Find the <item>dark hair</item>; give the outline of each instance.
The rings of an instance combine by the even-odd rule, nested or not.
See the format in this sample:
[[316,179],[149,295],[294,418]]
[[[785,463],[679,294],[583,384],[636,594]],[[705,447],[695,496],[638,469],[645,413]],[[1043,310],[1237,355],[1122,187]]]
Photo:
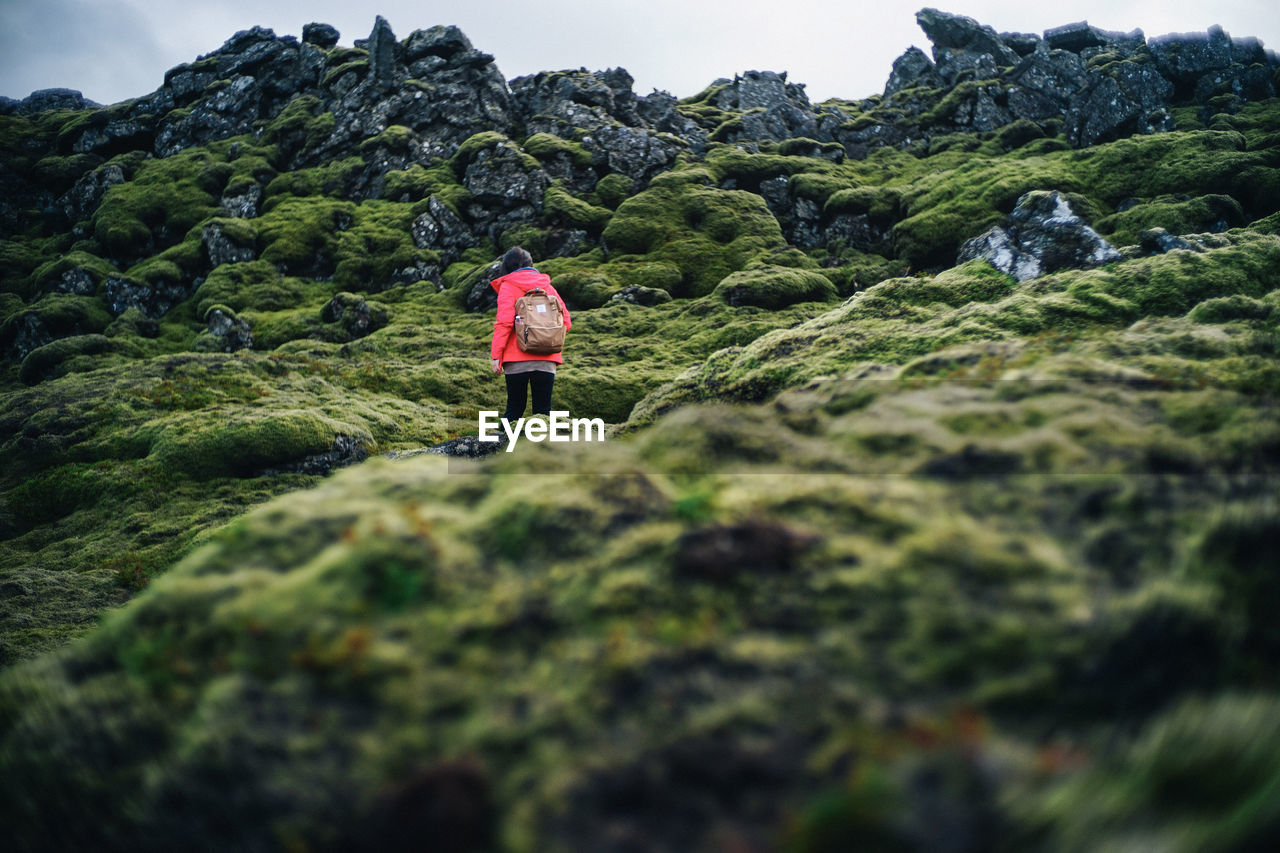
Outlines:
[[533,261],[529,252],[520,247],[513,247],[504,254],[501,261],[500,270],[500,275],[506,275],[517,270],[533,266]]

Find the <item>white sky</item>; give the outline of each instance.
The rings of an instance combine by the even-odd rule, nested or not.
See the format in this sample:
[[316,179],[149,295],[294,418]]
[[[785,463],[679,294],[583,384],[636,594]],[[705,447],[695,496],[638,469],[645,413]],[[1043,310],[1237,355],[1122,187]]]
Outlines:
[[[692,96],[713,80],[751,69],[789,72],[789,81],[805,84],[813,102],[832,97],[855,99],[881,92],[893,60],[911,45],[930,48],[913,15],[929,0],[884,0],[863,4],[842,0],[456,0],[446,3],[423,0],[377,0],[370,5],[343,0],[0,0],[0,94],[21,99],[35,89],[58,87],[77,89],[93,100],[109,104],[155,91],[167,69],[219,48],[236,31],[259,25],[300,37],[303,24],[317,20],[337,27],[342,46],[369,35],[376,13],[387,18],[398,38],[436,24],[457,24],[477,48],[492,54],[506,79],[539,71],[584,67],[592,70],[622,66],[634,76],[637,95],[661,88],[679,97]],[[937,8],[974,18],[1001,31],[1034,32],[1081,20],[1108,30],[1143,29],[1148,37],[1173,32],[1201,32],[1218,23],[1234,36],[1258,36],[1269,48],[1280,49],[1280,16],[1273,0],[1067,0],[1035,4],[1024,0],[957,0]]]

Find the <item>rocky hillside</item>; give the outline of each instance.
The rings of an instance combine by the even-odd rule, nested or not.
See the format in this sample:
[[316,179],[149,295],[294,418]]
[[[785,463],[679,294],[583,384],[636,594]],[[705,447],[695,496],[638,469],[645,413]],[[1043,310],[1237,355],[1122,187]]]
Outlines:
[[[1223,31],[1149,38],[1073,24],[1032,36],[925,8],[916,17],[934,49],[900,56],[881,95],[815,104],[783,73],[750,70],[686,98],[636,94],[626,70],[547,72],[510,81],[453,26],[397,37],[384,19],[350,48],[329,25],[309,24],[298,39],[255,28],[168,74],[154,94],[102,108],[65,89],[0,100],[0,816],[18,849],[171,849],[714,850],[1269,849],[1280,835],[1280,653],[1276,486],[1280,455],[1280,57]],[[556,405],[612,425],[604,445],[534,445],[473,461],[478,411],[501,407],[503,386],[486,371],[494,257],[525,245],[575,312]]]

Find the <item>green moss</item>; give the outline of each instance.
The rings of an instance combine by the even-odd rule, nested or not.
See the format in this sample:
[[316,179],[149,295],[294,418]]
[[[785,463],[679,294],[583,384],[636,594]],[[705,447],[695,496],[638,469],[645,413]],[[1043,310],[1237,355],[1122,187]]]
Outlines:
[[603,232],[603,239],[612,251],[625,254],[647,254],[651,260],[673,264],[682,270],[683,280],[677,296],[697,296],[710,292],[726,274],[741,269],[760,251],[783,244],[779,226],[758,195],[741,191],[729,191],[695,185],[653,186],[623,203]]
[[334,251],[336,266],[334,280],[340,289],[379,291],[391,285],[393,277],[402,270],[415,267],[418,261],[428,259],[427,253],[420,252],[414,244],[411,230],[413,211],[408,205],[382,201],[366,201],[353,210],[353,223],[338,234]]
[[1095,223],[1098,230],[1119,245],[1133,245],[1137,243],[1140,232],[1149,228],[1162,227],[1174,234],[1183,234],[1225,230],[1222,226],[1236,227],[1244,224],[1245,217],[1239,202],[1227,195],[1214,194],[1183,201],[1169,198],[1157,199],[1134,206],[1122,212],[1100,219]]
[[369,59],[356,59],[327,70],[320,84],[326,87],[332,86],[348,74],[355,74],[358,80],[369,73]]
[[383,149],[400,154],[409,154],[416,136],[413,130],[402,125],[388,125],[384,131],[374,136],[362,140],[359,147],[360,152],[365,155],[377,149]]
[[300,461],[308,455],[322,453],[331,449],[336,435],[344,431],[348,434],[361,431],[305,412],[275,414],[269,417],[249,417],[218,424],[202,424],[189,429],[176,424],[158,437],[149,458],[168,469],[183,472],[197,479],[251,475],[265,468]]
[[128,182],[109,188],[92,219],[94,237],[115,257],[136,258],[179,243],[194,226],[217,212],[215,197],[221,193],[234,169],[202,149],[189,149],[171,157],[147,161]]
[[824,213],[829,216],[844,213],[859,215],[868,215],[871,220],[880,223],[888,223],[897,218],[900,209],[901,199],[901,192],[892,188],[862,186],[842,189],[831,194],[826,200],[824,206]]
[[[1275,723],[1275,698],[1269,695],[1228,695],[1212,700],[1190,700],[1152,722],[1123,750],[1092,768],[1056,786],[1028,810],[1029,824],[1042,831],[1050,830],[1068,846],[1111,844],[1140,832],[1178,849],[1226,850],[1268,844],[1276,819],[1272,792],[1280,776],[1274,757],[1279,736]],[[1206,796],[1199,782],[1206,778],[1216,779],[1211,793]]]
[[32,282],[37,290],[46,291],[54,289],[62,280],[65,274],[74,270],[81,269],[88,273],[93,283],[97,285],[107,276],[118,272],[114,265],[104,259],[83,251],[73,251],[57,259],[49,261],[38,267],[32,274]]
[[326,198],[282,198],[258,219],[257,226],[262,261],[289,271],[331,270],[335,263],[339,230],[350,226],[354,219],[356,204]]
[[601,178],[595,185],[592,195],[596,204],[614,211],[629,196],[633,193],[635,183],[633,179],[619,173],[611,173]]
[[266,198],[262,210],[267,213],[287,196],[302,198],[314,196],[341,197],[356,177],[365,167],[364,161],[357,156],[340,160],[334,160],[322,166],[282,173],[270,181],[266,189]]
[[267,261],[259,260],[234,264],[224,264],[213,270],[193,295],[196,317],[203,318],[215,305],[226,305],[235,313],[248,309],[267,310],[279,310],[293,307],[304,301],[313,303],[332,294],[332,285],[305,282],[301,279],[286,277]]
[[103,158],[94,154],[74,154],[69,156],[52,155],[43,158],[36,162],[33,168],[35,178],[41,185],[58,194],[65,193],[80,177],[103,163]]
[[542,168],[535,157],[522,151],[506,136],[495,131],[484,131],[467,138],[448,161],[457,179],[461,180],[465,174],[467,167],[471,165],[481,151],[492,148],[506,148],[518,154],[527,170],[533,171]]
[[[97,356],[110,351],[116,348],[110,339],[100,334],[89,334],[62,338],[32,351],[23,359],[18,377],[24,384],[33,385],[42,381],[52,375],[67,361],[78,356]],[[103,359],[96,359],[93,363],[94,368],[102,365]]]
[[836,290],[827,277],[812,271],[762,265],[749,267],[745,270],[730,274],[718,284],[713,293],[733,306],[755,306],[768,309],[776,309],[801,302],[818,301],[829,301],[836,298]]
[[559,157],[567,158],[574,165],[585,168],[590,167],[593,161],[592,154],[579,143],[567,140],[549,133],[537,133],[526,139],[522,147],[524,151],[544,163]]
[[463,185],[458,184],[452,169],[446,165],[437,165],[429,168],[417,163],[406,169],[387,172],[384,176],[383,198],[390,200],[418,201],[437,195],[456,211],[469,199],[470,195]]
[[570,310],[598,308],[607,303],[612,295],[620,289],[608,276],[600,272],[572,272],[558,275],[552,279],[552,284],[564,299]]
[[584,229],[592,233],[599,233],[612,216],[612,212],[606,208],[596,206],[575,197],[568,192],[561,182],[555,182],[545,191],[543,204],[544,215],[565,226]]
[[102,332],[110,321],[111,317],[98,300],[89,297],[58,293],[46,295],[19,313],[12,314],[0,328],[0,346],[8,347],[18,333],[19,325],[28,317],[34,318],[54,337]]
[[29,277],[31,273],[49,260],[45,255],[44,241],[17,239],[0,240],[0,293],[17,295],[26,297],[34,294],[35,290]]

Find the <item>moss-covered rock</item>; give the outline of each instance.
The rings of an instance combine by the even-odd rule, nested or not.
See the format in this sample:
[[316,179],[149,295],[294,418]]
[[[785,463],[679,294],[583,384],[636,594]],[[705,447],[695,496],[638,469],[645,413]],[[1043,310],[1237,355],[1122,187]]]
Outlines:
[[718,284],[713,293],[732,306],[754,306],[769,309],[774,309],[802,302],[814,301],[821,302],[836,299],[836,289],[827,277],[812,271],[765,265],[752,267],[729,275]]
[[743,267],[761,251],[783,245],[780,227],[759,196],[741,191],[728,191],[696,185],[655,186],[625,201],[618,209],[603,232],[604,241],[613,252],[630,255],[646,254],[649,260],[674,264],[682,273],[681,286],[672,292],[677,296],[697,296],[709,293],[724,276]]

